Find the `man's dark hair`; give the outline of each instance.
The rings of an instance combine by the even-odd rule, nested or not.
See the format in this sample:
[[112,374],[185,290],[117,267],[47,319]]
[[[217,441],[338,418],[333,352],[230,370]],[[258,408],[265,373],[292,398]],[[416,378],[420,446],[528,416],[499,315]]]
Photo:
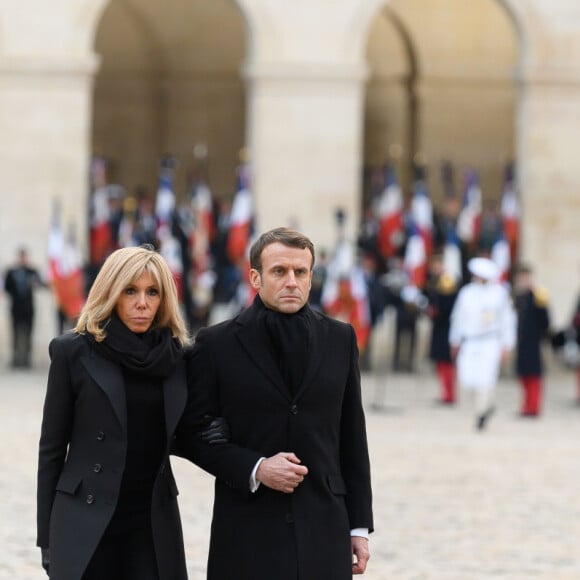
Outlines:
[[301,249],[308,249],[312,257],[311,269],[313,268],[315,260],[315,252],[313,243],[309,238],[297,231],[286,227],[280,227],[268,231],[262,234],[253,244],[250,250],[250,267],[261,273],[262,269],[262,265],[261,256],[264,249],[269,245],[277,242],[289,247]]

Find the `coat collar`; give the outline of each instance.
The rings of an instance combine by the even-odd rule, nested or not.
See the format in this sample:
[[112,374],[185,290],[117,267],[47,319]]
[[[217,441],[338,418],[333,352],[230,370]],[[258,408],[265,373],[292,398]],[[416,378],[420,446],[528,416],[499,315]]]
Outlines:
[[[97,384],[106,394],[123,431],[127,432],[127,413],[125,384],[121,367],[91,350],[90,354],[81,357],[81,362],[89,374]],[[186,404],[187,390],[184,364],[177,364],[174,372],[163,381],[163,390],[166,428],[167,438],[172,437]]]
[[[234,331],[241,344],[253,361],[262,371],[281,395],[288,401],[293,400],[288,388],[285,384],[277,364],[271,354],[266,335],[258,324],[258,308],[253,304],[240,314],[236,320],[237,326]],[[309,342],[310,340],[309,358],[305,374],[301,384],[296,393],[294,400],[299,399],[311,383],[322,361],[322,354],[328,328],[325,318],[318,312],[306,306],[311,320]]]

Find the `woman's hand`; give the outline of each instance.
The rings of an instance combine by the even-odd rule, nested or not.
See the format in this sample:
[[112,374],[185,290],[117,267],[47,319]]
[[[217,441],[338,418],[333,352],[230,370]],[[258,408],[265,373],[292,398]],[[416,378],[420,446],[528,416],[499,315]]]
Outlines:
[[46,571],[47,575],[49,574],[50,556],[50,552],[49,548],[41,548],[41,564],[44,570]]

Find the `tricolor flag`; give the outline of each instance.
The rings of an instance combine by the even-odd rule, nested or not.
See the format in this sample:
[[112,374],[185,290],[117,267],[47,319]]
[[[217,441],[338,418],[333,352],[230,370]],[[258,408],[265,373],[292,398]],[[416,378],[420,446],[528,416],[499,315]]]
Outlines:
[[379,224],[378,235],[378,245],[381,255],[386,259],[394,256],[403,242],[404,232],[403,209],[403,198],[401,189],[397,179],[396,170],[392,167],[387,167],[385,174],[385,186],[379,198],[376,208],[376,216]]
[[71,226],[68,236],[64,235],[61,225],[60,204],[55,201],[53,209],[53,214],[49,233],[48,250],[49,272],[48,277],[59,308],[71,322],[77,318],[84,304],[84,284],[81,254],[74,234],[74,230]]
[[173,234],[173,221],[175,217],[176,202],[173,187],[173,175],[176,163],[174,158],[167,156],[162,159],[160,164],[159,185],[157,193],[155,208],[156,228],[156,235],[159,245],[159,253],[165,258],[171,271],[177,287],[179,299],[183,299],[184,288],[182,251],[180,242]]
[[517,256],[517,251],[520,234],[520,210],[519,197],[513,173],[513,169],[511,165],[506,168],[506,175],[502,194],[500,211],[503,219],[503,227],[506,240],[510,248],[511,261],[515,261]]
[[443,251],[443,268],[444,272],[452,276],[457,283],[462,280],[462,265],[460,243],[457,233],[453,225],[449,224],[447,228],[445,245]]
[[501,232],[491,249],[491,253],[490,258],[497,266],[500,273],[499,276],[499,280],[506,283],[509,279],[511,265],[510,248],[505,236],[503,232]]
[[159,241],[166,236],[166,231],[171,232],[172,225],[176,204],[175,195],[173,189],[173,173],[175,164],[173,158],[165,157],[161,160],[159,179],[159,185],[156,197],[155,209],[156,223],[156,233]]
[[92,162],[91,169],[91,179],[92,189],[90,211],[90,260],[93,265],[100,265],[106,258],[113,249],[113,237],[110,220],[111,216],[109,202],[109,194],[106,175],[106,160],[101,157],[95,157]]
[[324,311],[330,316],[337,319],[351,324],[355,331],[359,351],[363,352],[367,347],[371,329],[370,318],[370,309],[368,299],[368,292],[363,270],[357,265],[353,265],[354,258],[352,248],[345,240],[340,240],[327,270],[327,275],[322,294],[321,300]]
[[230,219],[230,225],[227,242],[226,250],[229,258],[233,264],[237,264],[245,257],[247,247],[250,241],[253,212],[253,205],[250,187],[250,169],[248,163],[243,163],[238,167],[237,174],[237,191],[233,201]]
[[433,210],[432,205],[425,182],[422,180],[415,182],[413,198],[411,204],[411,218],[419,233],[423,238],[427,257],[431,256],[433,249]]
[[205,180],[200,179],[196,181],[193,189],[191,201],[191,208],[193,219],[193,226],[191,229],[190,244],[194,273],[198,275],[210,269],[210,245],[215,234],[215,229],[211,191]]
[[411,227],[410,237],[408,239],[404,259],[404,268],[408,276],[410,284],[418,288],[423,288],[427,280],[427,254],[424,239],[416,225],[414,223]]
[[465,242],[471,244],[476,240],[477,234],[477,224],[481,216],[482,202],[482,197],[478,177],[475,171],[470,170],[467,174],[462,208],[459,214],[457,224],[457,232],[460,239]]

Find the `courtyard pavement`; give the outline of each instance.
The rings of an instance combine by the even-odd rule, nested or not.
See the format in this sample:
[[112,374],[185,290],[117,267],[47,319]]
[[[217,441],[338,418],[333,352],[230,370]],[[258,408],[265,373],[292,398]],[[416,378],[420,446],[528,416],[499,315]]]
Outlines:
[[[445,580],[530,579],[563,580],[580,579],[580,407],[573,406],[573,374],[557,370],[548,376],[545,414],[538,420],[516,418],[520,394],[515,380],[503,377],[498,390],[498,409],[485,432],[475,432],[471,403],[466,397],[455,408],[436,406],[437,381],[426,367],[418,375],[363,374],[363,381],[372,467],[376,532],[370,537],[371,559],[366,576],[367,580]],[[0,547],[0,580],[40,580],[46,577],[39,565],[39,551],[35,546],[35,476],[37,447],[47,368],[16,372],[1,368],[0,373]],[[174,459],[186,545],[187,561],[191,580],[204,579],[212,499],[212,478],[182,460]]]

